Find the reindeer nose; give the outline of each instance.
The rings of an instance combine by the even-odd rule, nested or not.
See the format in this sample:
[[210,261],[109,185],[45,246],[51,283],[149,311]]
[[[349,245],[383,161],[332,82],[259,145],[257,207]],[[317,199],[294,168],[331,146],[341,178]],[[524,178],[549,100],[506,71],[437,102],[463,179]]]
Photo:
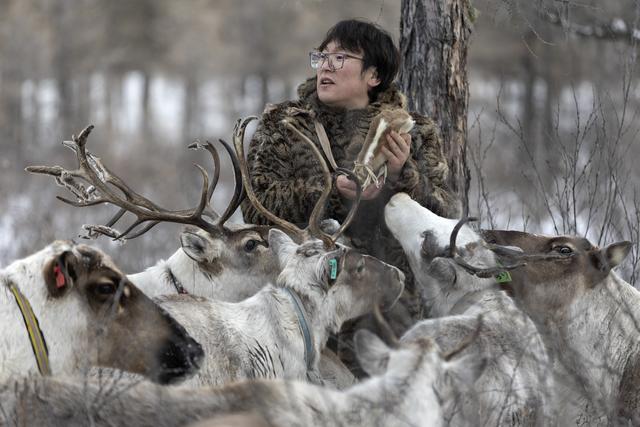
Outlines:
[[188,362],[191,367],[195,370],[199,369],[202,361],[204,357],[204,352],[202,346],[198,342],[191,338],[189,338],[185,346],[185,350]]
[[391,207],[395,207],[397,204],[403,200],[410,199],[410,195],[409,197],[408,194],[404,193],[395,193],[391,198],[387,204],[387,206]]

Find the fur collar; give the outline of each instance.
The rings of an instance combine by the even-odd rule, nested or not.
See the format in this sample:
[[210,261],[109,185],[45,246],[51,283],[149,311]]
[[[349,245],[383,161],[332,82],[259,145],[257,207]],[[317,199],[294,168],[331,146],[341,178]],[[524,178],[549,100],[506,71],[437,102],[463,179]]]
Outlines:
[[[326,113],[343,114],[348,110],[342,107],[331,107],[324,104],[318,99],[316,88],[316,77],[311,77],[304,82],[298,87],[297,91],[300,101],[310,106],[313,111],[322,111]],[[405,95],[401,93],[396,84],[392,83],[388,89],[379,93],[375,101],[370,103],[363,111],[371,110],[376,111],[384,107],[401,108],[406,109],[407,101]]]

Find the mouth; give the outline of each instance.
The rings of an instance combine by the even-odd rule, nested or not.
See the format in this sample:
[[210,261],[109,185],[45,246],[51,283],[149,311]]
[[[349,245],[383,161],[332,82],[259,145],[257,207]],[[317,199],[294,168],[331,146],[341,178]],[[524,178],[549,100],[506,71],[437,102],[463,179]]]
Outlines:
[[327,77],[321,77],[323,78],[319,78],[318,82],[321,87],[326,87],[330,85],[334,85],[335,83],[331,78]]

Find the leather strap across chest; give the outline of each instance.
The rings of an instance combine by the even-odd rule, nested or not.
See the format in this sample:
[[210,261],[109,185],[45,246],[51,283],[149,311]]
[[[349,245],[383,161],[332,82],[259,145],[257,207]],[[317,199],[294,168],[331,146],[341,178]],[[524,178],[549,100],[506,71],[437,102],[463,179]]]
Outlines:
[[333,170],[333,171],[337,171],[338,167],[336,162],[332,154],[331,145],[325,130],[322,124],[318,120],[314,119],[314,126],[322,149]]

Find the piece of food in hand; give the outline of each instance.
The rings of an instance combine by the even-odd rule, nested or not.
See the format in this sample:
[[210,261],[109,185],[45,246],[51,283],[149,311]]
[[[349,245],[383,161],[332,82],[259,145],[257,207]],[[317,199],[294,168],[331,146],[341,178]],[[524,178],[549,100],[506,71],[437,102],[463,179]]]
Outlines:
[[386,176],[386,167],[387,157],[383,154],[381,150],[387,140],[386,135],[393,130],[399,133],[408,133],[413,127],[415,123],[409,113],[402,109],[391,109],[380,112],[372,121],[368,132],[362,147],[358,155],[354,164],[354,172],[365,189],[370,184],[384,182],[377,179],[381,176]]

